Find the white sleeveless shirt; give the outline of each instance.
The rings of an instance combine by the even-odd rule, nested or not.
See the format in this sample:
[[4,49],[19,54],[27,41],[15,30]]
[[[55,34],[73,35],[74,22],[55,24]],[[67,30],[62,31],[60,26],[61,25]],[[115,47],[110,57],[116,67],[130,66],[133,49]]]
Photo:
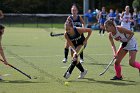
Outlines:
[[[116,27],[116,34],[114,35],[111,34],[111,37],[115,39],[116,41],[125,42],[128,40],[128,36],[130,36],[128,34],[120,33]],[[126,47],[125,47],[122,49],[129,50],[138,50],[138,46],[135,38],[134,35],[129,41]],[[120,44],[120,48],[121,46],[123,44]]]
[[127,16],[126,12],[124,12],[124,14],[122,18],[121,26],[129,30],[131,30],[130,26],[131,22],[126,22],[126,20],[130,20],[131,16],[130,12]]

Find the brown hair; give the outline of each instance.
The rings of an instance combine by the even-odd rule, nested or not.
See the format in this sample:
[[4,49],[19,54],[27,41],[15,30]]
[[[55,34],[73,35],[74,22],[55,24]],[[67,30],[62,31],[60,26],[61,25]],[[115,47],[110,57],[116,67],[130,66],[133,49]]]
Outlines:
[[104,24],[105,25],[110,26],[114,26],[115,28],[115,23],[111,20],[106,20]]
[[73,22],[71,18],[70,19],[70,15],[65,22],[64,28],[65,27],[66,28],[68,26],[73,27]]

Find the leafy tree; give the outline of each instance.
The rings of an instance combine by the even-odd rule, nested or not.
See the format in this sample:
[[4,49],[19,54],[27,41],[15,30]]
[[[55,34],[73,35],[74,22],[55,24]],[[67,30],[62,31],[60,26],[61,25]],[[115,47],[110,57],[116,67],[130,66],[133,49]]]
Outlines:
[[132,6],[134,7],[132,8],[137,8],[139,12],[140,10],[140,0],[134,0]]

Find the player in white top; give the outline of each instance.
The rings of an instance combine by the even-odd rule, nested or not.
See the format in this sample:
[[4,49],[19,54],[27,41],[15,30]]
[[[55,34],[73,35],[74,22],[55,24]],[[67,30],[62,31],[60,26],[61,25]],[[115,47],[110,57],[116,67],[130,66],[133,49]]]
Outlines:
[[[129,52],[129,65],[140,70],[140,63],[137,61],[135,61],[138,48],[138,46],[136,40],[133,35],[134,35],[134,32],[131,31],[121,26],[115,26],[114,22],[110,21],[112,20],[107,20],[104,25],[106,30],[109,34],[109,39],[111,43],[113,52],[114,52],[114,57],[116,58],[114,67],[115,69],[116,75],[110,80],[122,80],[121,67],[121,65],[120,64],[125,55]],[[120,41],[121,42],[120,47],[117,52],[115,45],[113,38],[114,39],[117,41]]]
[[120,18],[121,22],[121,26],[129,30],[131,30],[131,22],[133,22],[131,15],[132,14],[128,11],[130,10],[128,5],[127,7],[126,5],[125,10],[125,12],[123,12]]

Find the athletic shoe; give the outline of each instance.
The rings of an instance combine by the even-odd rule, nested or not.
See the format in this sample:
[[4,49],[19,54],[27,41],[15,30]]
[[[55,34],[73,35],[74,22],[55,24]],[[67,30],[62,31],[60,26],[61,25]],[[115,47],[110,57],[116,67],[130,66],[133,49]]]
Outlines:
[[68,79],[69,78],[71,74],[68,72],[66,72],[63,77],[66,79]]
[[80,63],[84,63],[84,60],[82,59],[80,59]]
[[81,72],[78,78],[79,79],[83,79],[87,73],[87,69],[84,69],[84,72]]
[[123,79],[122,76],[118,78],[119,77],[115,76],[111,79],[109,80],[122,80]]
[[67,61],[67,59],[65,57],[62,61],[64,62],[62,63],[66,63]]

